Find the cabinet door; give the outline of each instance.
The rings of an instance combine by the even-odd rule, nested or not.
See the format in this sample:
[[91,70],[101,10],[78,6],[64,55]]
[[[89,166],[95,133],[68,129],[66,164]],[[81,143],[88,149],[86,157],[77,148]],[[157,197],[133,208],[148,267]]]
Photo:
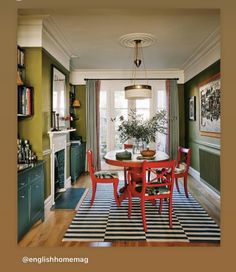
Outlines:
[[27,231],[29,227],[29,207],[28,190],[28,186],[24,186],[26,187],[22,187],[18,192],[18,242]]
[[71,178],[72,182],[75,182],[77,178],[79,175],[79,162],[80,164],[79,157],[79,153],[78,151],[79,145],[72,145],[71,148]]
[[86,172],[85,171],[85,167],[86,153],[86,143],[82,143],[82,157],[81,161],[82,173]]
[[33,224],[38,220],[38,219],[43,218],[44,206],[44,198],[43,183],[43,179],[39,179],[39,180],[32,182],[30,186],[30,223]]
[[78,175],[79,177],[82,173],[82,145],[79,145],[78,150]]

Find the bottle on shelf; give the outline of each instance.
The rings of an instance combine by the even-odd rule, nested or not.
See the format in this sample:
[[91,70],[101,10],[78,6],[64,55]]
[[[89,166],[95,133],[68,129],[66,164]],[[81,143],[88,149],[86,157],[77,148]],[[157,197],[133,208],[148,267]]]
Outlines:
[[28,140],[17,139],[17,156],[18,164],[30,164],[36,161],[37,159],[37,158],[34,152],[33,152]]

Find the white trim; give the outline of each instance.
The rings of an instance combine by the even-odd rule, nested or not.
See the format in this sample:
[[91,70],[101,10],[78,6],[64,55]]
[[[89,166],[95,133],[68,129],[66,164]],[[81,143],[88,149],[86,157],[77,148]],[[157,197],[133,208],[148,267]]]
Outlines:
[[193,168],[191,167],[189,167],[189,175],[190,175],[198,182],[199,182],[202,187],[204,187],[204,191],[205,190],[210,194],[215,195],[213,196],[219,200],[220,200],[220,195],[208,185],[200,178],[200,172],[199,172]]
[[23,47],[42,47],[42,28],[43,16],[35,15],[37,16],[28,16],[30,15],[23,16],[19,15],[18,17],[17,38],[17,44]]
[[198,181],[200,181],[200,172],[199,172],[193,168],[191,167],[189,167],[189,173],[192,177]]
[[71,146],[71,142],[67,142],[66,146],[69,147]]
[[59,30],[55,23],[50,16],[48,16],[43,20],[42,37],[42,46],[69,71],[70,69],[70,59],[71,55],[73,55],[66,42],[64,37]]
[[184,70],[184,74],[185,82],[186,82],[208,67],[215,62],[220,59],[221,54],[220,47],[220,28],[217,28],[210,36],[202,42],[194,52],[185,62],[182,66]]
[[45,198],[44,205],[44,212],[45,220],[49,215],[50,210],[51,212],[51,208],[53,205],[53,200],[51,194],[46,200]]
[[43,156],[45,156],[50,155],[52,151],[50,150],[52,149],[45,149],[47,150],[43,150]]
[[42,47],[45,49],[60,63],[69,71],[70,69],[70,59],[73,54],[71,49],[63,35],[58,28],[52,18],[48,15],[20,15],[18,18],[17,41],[17,44],[23,47]]
[[[105,78],[131,78],[132,76],[132,70],[128,69],[121,70],[119,69],[108,69],[110,70],[102,69],[75,69],[70,72],[70,78],[69,80],[71,84],[76,85],[81,85],[85,84],[84,78],[98,78],[100,79]],[[178,83],[179,84],[183,84],[184,82],[184,71],[179,69],[173,70],[174,69],[158,70],[154,70],[149,69],[151,70],[146,70],[148,79],[149,78],[179,78]],[[136,78],[141,77],[145,78],[145,71],[143,70],[139,70],[136,74]]]
[[44,30],[50,35],[54,42],[64,53],[69,58],[74,55],[71,47],[69,44],[67,39],[66,39],[61,31],[57,25],[54,19],[49,15],[45,17],[44,16],[43,25],[43,30]]
[[65,189],[72,187],[71,186],[71,176],[69,176],[66,180],[65,185]]

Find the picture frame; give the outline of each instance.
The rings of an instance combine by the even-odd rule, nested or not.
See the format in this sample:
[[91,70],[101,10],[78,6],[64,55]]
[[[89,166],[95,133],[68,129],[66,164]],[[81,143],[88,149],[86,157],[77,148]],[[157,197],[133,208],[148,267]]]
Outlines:
[[193,96],[189,98],[189,120],[194,121],[196,121],[196,96]]
[[221,108],[220,99],[220,94],[221,90],[220,86],[220,72],[207,80],[203,82],[199,85],[199,90],[200,112],[200,116],[199,120],[200,124],[200,134],[203,136],[215,137],[219,138],[220,137],[221,127],[221,115],[220,106]]
[[58,127],[59,128],[65,128],[66,126],[65,120],[63,118],[66,114],[65,107],[66,109],[66,77],[64,73],[52,64],[52,76],[51,89],[52,87],[51,93],[52,97],[51,98],[51,104],[52,114],[51,123],[51,127],[53,127],[56,125],[54,124],[55,120],[54,115],[59,115],[58,122],[59,122]]

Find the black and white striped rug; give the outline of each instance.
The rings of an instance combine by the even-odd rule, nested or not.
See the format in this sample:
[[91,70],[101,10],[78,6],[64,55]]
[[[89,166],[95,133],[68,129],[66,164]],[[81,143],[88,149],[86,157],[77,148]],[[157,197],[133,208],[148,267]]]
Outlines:
[[163,201],[163,208],[161,216],[158,212],[158,207],[159,201],[155,207],[150,203],[146,201],[146,212],[148,231],[145,233],[143,229],[140,205],[138,198],[133,198],[133,204],[132,215],[130,219],[128,217],[128,200],[124,200],[119,208],[117,207],[113,197],[113,188],[111,184],[98,184],[95,201],[92,207],[90,208],[91,189],[79,209],[64,236],[63,241],[95,241],[99,242],[126,241],[169,242],[193,242],[220,243],[220,228],[194,198],[189,193],[189,198],[186,198],[182,187],[180,184],[181,194],[174,190],[173,197],[173,225],[172,229],[169,228],[168,213],[168,202]]

